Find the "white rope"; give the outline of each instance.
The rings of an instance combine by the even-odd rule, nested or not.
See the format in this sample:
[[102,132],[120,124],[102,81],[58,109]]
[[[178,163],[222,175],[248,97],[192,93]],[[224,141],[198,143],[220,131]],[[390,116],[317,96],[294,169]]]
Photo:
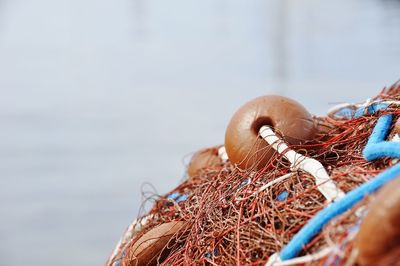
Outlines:
[[288,178],[294,174],[292,173],[288,173],[273,180],[260,187],[259,189],[250,195],[246,197],[241,198],[237,198],[234,200],[239,201],[246,200],[253,196],[254,196],[266,189]]
[[302,264],[308,263],[317,260],[324,258],[332,252],[332,248],[331,247],[327,247],[315,253],[303,256],[288,260],[282,261],[281,261],[279,257],[279,253],[275,253],[271,255],[265,266],[286,266]]
[[288,178],[293,175],[293,173],[290,173],[286,174],[277,178],[276,178],[273,180],[264,185],[257,190],[256,193],[259,193],[264,190],[272,186],[273,185],[278,183]]
[[218,150],[218,155],[223,162],[227,162],[229,158],[228,157],[226,150],[224,146],[221,146]]
[[[388,101],[383,101],[380,103],[385,103],[389,105],[400,105],[400,101],[397,101],[392,100]],[[375,101],[374,103],[379,103],[379,101]]]
[[328,174],[326,170],[322,164],[318,161],[312,158],[307,157],[300,154],[288,148],[287,144],[282,140],[284,139],[279,138],[269,126],[262,126],[259,131],[260,135],[266,140],[269,145],[275,149],[278,153],[283,155],[291,164],[291,168],[294,170],[301,170],[306,172],[310,174],[315,178],[318,189],[329,202],[331,202],[336,199],[344,196],[346,194],[338,188]]

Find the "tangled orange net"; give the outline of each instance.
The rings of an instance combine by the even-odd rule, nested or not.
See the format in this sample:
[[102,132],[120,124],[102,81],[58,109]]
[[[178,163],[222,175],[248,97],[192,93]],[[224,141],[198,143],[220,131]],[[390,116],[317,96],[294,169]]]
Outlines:
[[[116,250],[108,265],[130,265],[135,258],[132,256],[136,241],[147,232],[159,225],[174,221],[184,221],[184,226],[167,245],[168,255],[155,261],[164,265],[265,265],[273,254],[280,251],[307,222],[318,212],[327,206],[326,200],[317,187],[314,177],[304,171],[291,171],[289,162],[282,156],[278,154],[261,170],[252,169],[242,170],[228,161],[223,162],[219,167],[205,168],[186,180],[168,194],[157,198],[152,209],[134,223],[141,226],[130,230],[130,234]],[[400,115],[400,109],[389,106],[387,109],[357,118],[343,119],[332,115],[316,118],[325,129],[312,140],[297,146],[291,145],[290,148],[304,155],[315,159],[322,163],[331,178],[342,191],[348,192],[369,180],[395,163],[392,159],[380,159],[371,162],[363,159],[362,152],[378,118],[386,114],[393,114],[396,122]],[[303,264],[309,265],[345,265],[355,259],[352,253],[354,235],[368,206],[369,199],[367,196],[362,202],[330,222],[304,247],[299,256],[315,253],[329,246],[333,251]],[[400,84],[384,89],[372,100],[379,101],[400,101]],[[390,139],[395,134],[396,128],[392,126]],[[279,182],[271,182],[282,176],[286,177]]]

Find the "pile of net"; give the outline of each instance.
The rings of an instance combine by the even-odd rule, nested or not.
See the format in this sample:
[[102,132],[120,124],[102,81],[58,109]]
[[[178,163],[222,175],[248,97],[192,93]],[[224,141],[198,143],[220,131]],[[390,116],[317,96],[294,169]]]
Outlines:
[[[259,170],[251,169],[242,170],[227,160],[222,160],[220,165],[202,169],[185,180],[168,194],[150,198],[154,202],[151,210],[141,215],[127,230],[107,264],[115,266],[120,265],[136,265],[135,251],[138,247],[139,239],[158,226],[172,222],[182,222],[179,229],[162,249],[169,252],[157,253],[150,264],[174,265],[265,265],[269,261],[270,265],[288,265],[279,260],[271,261],[271,256],[277,256],[302,228],[318,213],[330,204],[319,190],[314,177],[306,172],[292,169],[290,163],[281,155],[277,153],[268,165]],[[389,104],[400,102],[400,84],[383,89],[379,94],[362,105],[348,105],[344,108],[339,108],[325,117],[314,118],[325,128],[312,140],[297,146],[289,145],[289,148],[319,161],[340,190],[348,193],[397,163],[397,159],[387,157],[369,161],[364,158],[363,151],[379,118],[388,114],[392,114],[394,123],[400,116],[400,110],[396,104]],[[303,261],[293,261],[292,264],[318,265],[353,265],[355,261],[353,243],[362,221],[368,211],[372,196],[366,195],[363,199],[349,209],[328,222],[303,246],[296,257],[303,257]],[[398,124],[392,123],[387,139],[395,141],[398,136]],[[386,108],[371,110],[383,102],[388,102]],[[363,115],[356,115],[361,111]]]

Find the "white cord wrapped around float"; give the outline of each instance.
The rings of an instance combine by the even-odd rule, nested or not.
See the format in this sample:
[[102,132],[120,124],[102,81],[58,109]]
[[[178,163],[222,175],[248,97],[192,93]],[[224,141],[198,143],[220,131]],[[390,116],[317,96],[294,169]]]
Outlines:
[[329,202],[331,202],[336,199],[344,196],[346,194],[338,188],[335,184],[330,177],[322,164],[318,161],[309,157],[304,156],[290,149],[283,139],[279,138],[269,126],[262,126],[259,131],[261,137],[272,147],[280,154],[282,154],[291,164],[291,168],[294,170],[301,170],[306,172],[310,174],[315,178],[318,189]]

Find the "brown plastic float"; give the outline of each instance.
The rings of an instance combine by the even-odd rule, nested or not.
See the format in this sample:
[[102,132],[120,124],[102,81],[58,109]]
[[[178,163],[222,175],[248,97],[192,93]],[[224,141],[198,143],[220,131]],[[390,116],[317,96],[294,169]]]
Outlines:
[[195,153],[192,157],[190,162],[188,166],[187,172],[189,177],[192,177],[198,174],[201,169],[220,169],[223,162],[218,153],[219,148],[221,148],[221,144],[220,146],[210,147],[212,148],[203,149]]
[[172,221],[174,222],[165,223],[158,226],[152,229],[140,237],[133,245],[129,250],[129,252],[123,260],[121,265],[126,266],[134,266],[157,265],[158,262],[162,262],[168,255],[170,250],[169,248],[173,246],[175,242],[174,237],[184,226],[186,222],[178,221]]
[[225,148],[230,161],[243,169],[255,168],[260,169],[267,165],[275,152],[266,142],[259,137],[259,131],[262,126],[267,125],[272,127],[276,133],[280,135],[288,144],[299,144],[304,141],[312,139],[315,135],[317,126],[313,118],[303,106],[294,100],[280,96],[270,95],[256,98],[243,105],[234,115],[227,128],[225,136]]
[[358,251],[358,256],[357,261],[361,266],[400,265],[400,176],[398,178],[385,185],[376,195],[370,207],[367,215],[363,221],[359,232],[355,241],[355,247]]

